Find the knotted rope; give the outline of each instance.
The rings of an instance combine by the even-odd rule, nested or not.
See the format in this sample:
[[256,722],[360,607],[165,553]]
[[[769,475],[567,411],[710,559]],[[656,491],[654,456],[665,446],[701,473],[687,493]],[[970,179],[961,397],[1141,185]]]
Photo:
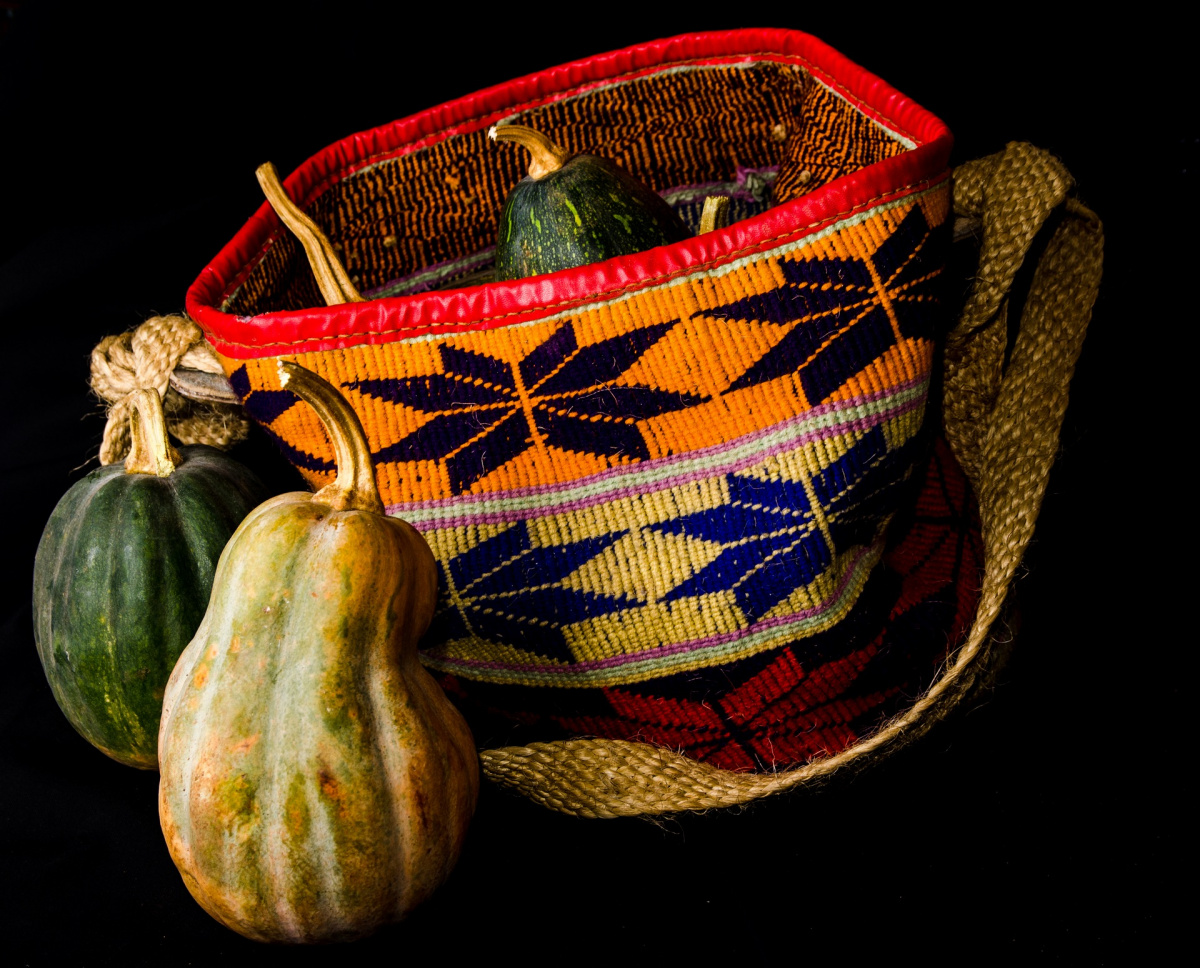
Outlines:
[[[599,739],[560,741],[480,751],[484,775],[554,810],[585,817],[615,817],[731,806],[805,784],[918,737],[946,715],[988,669],[993,627],[1032,533],[1057,448],[1069,384],[1100,283],[1103,240],[1101,221],[1086,206],[1065,197],[1073,182],[1063,166],[1049,154],[1028,144],[1012,143],[1001,153],[964,165],[955,171],[954,209],[957,215],[983,219],[983,239],[975,285],[945,350],[945,435],[976,491],[980,507],[985,568],[978,610],[965,643],[945,666],[940,677],[918,701],[866,739],[841,752],[785,772],[766,774],[730,772],[645,743]],[[1009,364],[1004,366],[1008,293],[1034,237],[1055,209],[1063,213],[1036,268]]]
[[108,404],[107,421],[99,455],[101,464],[107,465],[123,459],[130,447],[129,417],[130,397],[137,389],[154,388],[162,396],[168,431],[184,444],[204,443],[224,449],[245,438],[249,430],[249,422],[237,405],[190,401],[170,387],[170,375],[177,366],[219,374],[223,372],[216,355],[204,340],[200,328],[186,316],[166,315],[149,318],[134,330],[115,336],[105,337],[91,353],[91,386],[94,392]]

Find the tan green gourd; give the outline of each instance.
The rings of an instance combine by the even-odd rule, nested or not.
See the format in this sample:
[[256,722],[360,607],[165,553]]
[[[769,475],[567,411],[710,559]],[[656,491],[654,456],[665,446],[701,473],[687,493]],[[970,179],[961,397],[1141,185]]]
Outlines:
[[212,916],[243,935],[265,941],[318,942],[352,939],[402,917],[446,879],[458,857],[478,793],[478,769],[474,743],[465,723],[418,661],[416,645],[434,613],[436,566],[426,543],[412,527],[383,513],[361,424],[334,387],[295,364],[283,362],[280,382],[314,407],[335,444],[338,478],[317,493],[288,493],[259,505],[233,535],[220,561],[208,611],[167,685],[160,734],[160,819],[169,850],[190,891]]

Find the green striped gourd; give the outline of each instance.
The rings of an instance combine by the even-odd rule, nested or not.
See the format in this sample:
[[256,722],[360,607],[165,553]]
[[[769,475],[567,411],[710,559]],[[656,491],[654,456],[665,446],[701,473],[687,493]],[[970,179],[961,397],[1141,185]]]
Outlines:
[[255,508],[231,539],[218,569],[210,607],[168,684],[160,736],[160,819],[170,852],[193,896],[216,919],[249,938],[277,942],[319,942],[352,939],[402,917],[442,882],[457,859],[478,794],[478,763],[469,729],[417,658],[417,641],[432,617],[437,587],[436,566],[427,544],[409,524],[384,516],[361,423],[336,389],[309,371],[281,362],[281,381],[315,408],[335,444],[338,478],[316,493],[286,493]]
[[529,174],[511,190],[500,218],[495,259],[497,280],[512,280],[580,266],[680,241],[692,235],[677,214],[658,194],[607,159],[587,154],[570,155],[536,130],[519,125],[494,126],[489,133],[493,140],[516,142],[531,151]]
[[101,751],[120,762],[145,769],[157,768],[157,736],[164,689],[176,660],[202,620],[221,550],[243,517],[265,495],[261,484],[248,469],[209,446],[170,447],[158,391],[138,390],[131,402],[132,449],[125,463],[98,468],[76,483],[57,504],[44,530],[35,559],[33,605],[36,646],[55,699],[76,730]]

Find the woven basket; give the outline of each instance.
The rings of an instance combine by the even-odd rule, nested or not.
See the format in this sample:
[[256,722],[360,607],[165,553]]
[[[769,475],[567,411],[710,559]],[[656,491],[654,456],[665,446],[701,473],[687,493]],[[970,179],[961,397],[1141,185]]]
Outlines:
[[[478,739],[532,739],[481,753],[486,773],[555,809],[595,817],[735,804],[806,781],[916,733],[960,699],[987,659],[989,635],[1033,526],[1065,406],[1067,384],[1099,281],[1100,223],[1067,195],[1071,178],[1053,158],[1024,145],[959,170],[952,197],[948,130],[936,118],[813,38],[796,32],[755,30],[684,36],[588,59],[508,83],[341,141],[308,160],[284,182],[290,197],[327,236],[349,275],[348,299],[328,306],[302,249],[265,204],[190,288],[187,310],[203,328],[246,408],[315,487],[330,480],[333,455],[314,414],[278,385],[276,359],[294,359],[342,388],[366,428],[385,506],[423,530],[441,567],[441,607],[423,644],[423,660],[472,719]],[[524,281],[470,285],[491,259],[501,201],[523,173],[517,149],[487,144],[488,127],[513,120],[546,131],[567,148],[610,156],[660,192],[694,225],[706,194],[729,194],[734,224],[668,247]],[[960,321],[951,329],[942,295],[954,208],[981,227],[980,270]],[[1041,260],[1007,365],[1007,291],[1032,239],[1054,209],[1065,212]],[[945,347],[944,436],[929,405],[942,381],[940,346]]]

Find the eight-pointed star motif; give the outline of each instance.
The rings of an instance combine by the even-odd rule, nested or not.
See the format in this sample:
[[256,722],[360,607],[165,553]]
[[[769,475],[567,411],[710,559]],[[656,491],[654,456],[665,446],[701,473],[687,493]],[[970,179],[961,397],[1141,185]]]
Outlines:
[[679,321],[673,320],[580,347],[570,322],[563,325],[516,364],[444,343],[439,348],[444,373],[398,379],[364,380],[343,384],[348,388],[420,411],[430,418],[410,434],[372,454],[377,461],[444,460],[452,493],[458,493],[531,447],[550,447],[599,455],[612,460],[648,458],[649,454],[637,421],[697,404],[702,397],[640,385],[619,384],[619,378]]
[[943,249],[930,243],[936,234],[948,232],[947,224],[931,228],[920,206],[914,206],[903,218],[896,230],[869,256],[858,258],[778,259],[778,267],[786,282],[774,290],[753,294],[693,315],[734,321],[755,320],[786,328],[784,336],[760,359],[739,376],[728,389],[735,391],[796,373],[810,403],[823,402],[857,372],[884,354],[901,339],[931,339],[935,334],[932,306],[940,300]]

